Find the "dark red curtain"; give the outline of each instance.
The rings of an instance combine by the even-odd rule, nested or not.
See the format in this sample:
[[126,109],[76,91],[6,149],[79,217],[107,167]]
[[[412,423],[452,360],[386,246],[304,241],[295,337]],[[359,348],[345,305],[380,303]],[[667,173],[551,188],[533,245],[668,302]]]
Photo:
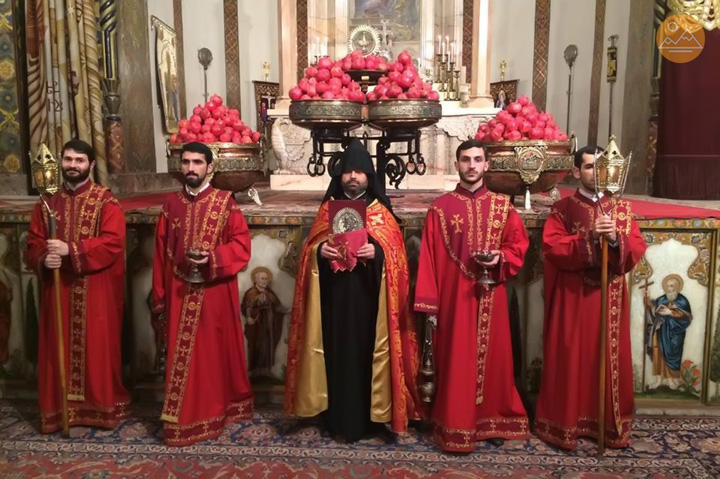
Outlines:
[[705,45],[701,54],[695,59],[687,63],[679,64],[663,59],[660,88],[659,123],[657,157],[653,181],[653,196],[678,199],[720,200],[720,29],[710,31],[705,31]]

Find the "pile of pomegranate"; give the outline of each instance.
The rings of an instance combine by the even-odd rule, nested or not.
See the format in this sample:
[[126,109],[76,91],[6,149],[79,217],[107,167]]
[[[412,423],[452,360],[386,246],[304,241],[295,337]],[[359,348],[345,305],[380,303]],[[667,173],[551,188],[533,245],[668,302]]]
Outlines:
[[506,140],[512,141],[527,140],[567,141],[569,136],[558,127],[552,115],[546,112],[540,112],[527,96],[523,95],[507,106],[506,110],[502,110],[492,119],[486,123],[480,124],[475,138],[479,140],[496,142]]
[[205,143],[213,143],[217,142],[245,144],[258,143],[263,135],[258,131],[254,131],[241,120],[239,110],[224,105],[222,97],[215,94],[203,105],[196,106],[193,110],[193,115],[188,119],[183,118],[179,122],[179,131],[170,137],[170,144],[179,144],[198,141]]
[[[433,90],[430,83],[423,82],[413,64],[411,55],[406,51],[400,53],[395,62],[388,64],[384,58],[370,54],[365,58],[360,51],[355,50],[340,60],[334,61],[328,57],[321,57],[316,64],[306,68],[305,75],[298,84],[289,90],[289,96],[293,101],[315,99],[340,99],[360,102],[390,99],[423,99],[439,100],[439,93]],[[362,92],[359,83],[351,79],[348,72],[354,70],[374,70],[384,72],[374,89],[366,94]]]

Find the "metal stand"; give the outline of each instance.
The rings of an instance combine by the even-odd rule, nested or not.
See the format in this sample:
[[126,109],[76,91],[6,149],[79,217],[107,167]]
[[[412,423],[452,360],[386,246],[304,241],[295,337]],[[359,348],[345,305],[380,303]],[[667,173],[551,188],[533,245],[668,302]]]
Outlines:
[[[382,131],[380,136],[371,136],[365,132],[360,138],[367,148],[369,141],[376,141],[376,155],[371,155],[376,161],[377,175],[383,178],[382,187],[384,194],[386,189],[386,180],[397,189],[407,174],[425,175],[426,169],[426,164],[423,156],[420,151],[420,129],[389,128]],[[308,160],[307,171],[310,177],[314,177],[326,174],[325,159],[327,159],[327,168],[332,172],[336,163],[340,158],[340,152],[327,151],[326,145],[339,144],[344,150],[354,137],[350,135],[349,130],[331,129],[313,129],[311,135],[313,143],[313,152]],[[405,153],[398,153],[389,151],[394,143],[405,144]]]

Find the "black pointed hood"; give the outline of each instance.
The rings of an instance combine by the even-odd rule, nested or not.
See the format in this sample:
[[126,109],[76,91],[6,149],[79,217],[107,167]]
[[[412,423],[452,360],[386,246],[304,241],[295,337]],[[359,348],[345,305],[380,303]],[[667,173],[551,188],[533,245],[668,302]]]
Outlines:
[[[340,159],[334,162],[332,158],[328,165],[332,168],[329,172],[332,179],[324,197],[323,202],[327,201],[332,198],[337,199],[346,199],[342,186],[341,174],[352,171],[360,171],[366,174],[368,182],[366,194],[366,201],[368,205],[376,199],[392,212],[392,208],[389,198],[384,194],[381,182],[383,178],[379,178],[376,174],[371,155],[363,143],[360,139],[354,138],[343,152],[338,153]],[[399,217],[393,214],[400,223]]]

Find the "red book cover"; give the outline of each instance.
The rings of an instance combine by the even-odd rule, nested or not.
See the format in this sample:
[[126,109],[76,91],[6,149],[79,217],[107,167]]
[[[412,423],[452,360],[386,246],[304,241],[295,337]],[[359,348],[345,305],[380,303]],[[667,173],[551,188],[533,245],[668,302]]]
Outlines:
[[351,271],[357,263],[357,250],[367,243],[367,232],[365,228],[366,210],[366,204],[364,200],[337,200],[329,202],[329,219],[332,235],[328,241],[329,245],[337,249],[342,258],[330,261],[333,271]]

